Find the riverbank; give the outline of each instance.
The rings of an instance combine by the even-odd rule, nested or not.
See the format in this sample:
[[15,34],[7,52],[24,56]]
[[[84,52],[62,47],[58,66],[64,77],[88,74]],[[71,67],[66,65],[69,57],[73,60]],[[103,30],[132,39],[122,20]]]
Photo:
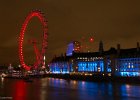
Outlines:
[[58,78],[63,79],[70,80],[68,79],[73,80],[78,80],[87,81],[102,82],[109,82],[124,83],[131,83],[134,84],[132,83],[136,84],[140,84],[140,77],[118,77],[114,76],[113,78],[113,76],[109,76],[95,75],[77,75],[63,74],[47,74],[46,77]]
[[[30,75],[26,76],[26,77],[35,78],[43,78],[47,77],[52,78],[56,78],[68,80],[75,80],[86,81],[101,82],[108,82],[123,83],[140,84],[140,77],[123,77],[109,76],[95,75],[85,75],[71,74],[46,74],[42,75]],[[5,78],[20,79],[24,79],[25,77],[13,77],[9,76]]]

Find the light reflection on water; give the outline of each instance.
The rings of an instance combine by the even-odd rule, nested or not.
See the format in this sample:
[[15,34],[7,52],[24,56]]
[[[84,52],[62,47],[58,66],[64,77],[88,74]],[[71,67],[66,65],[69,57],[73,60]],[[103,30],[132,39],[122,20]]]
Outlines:
[[23,81],[25,80],[7,79],[1,79],[0,84],[0,97],[12,97],[13,99],[14,100],[55,100],[59,99],[64,100],[140,100],[140,85],[121,84],[113,83],[106,83],[88,82],[83,81],[67,80],[51,78],[43,78],[41,79],[34,79],[32,83]]

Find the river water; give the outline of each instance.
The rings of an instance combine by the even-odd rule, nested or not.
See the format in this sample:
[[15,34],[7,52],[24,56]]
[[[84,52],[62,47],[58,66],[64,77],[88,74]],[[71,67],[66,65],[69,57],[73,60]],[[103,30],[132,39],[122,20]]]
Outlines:
[[33,79],[33,82],[25,82],[24,80],[14,79],[2,79],[1,77],[0,84],[0,100],[43,100],[140,100],[140,85],[121,84],[115,83],[107,83],[89,82],[81,81],[67,80],[51,78]]

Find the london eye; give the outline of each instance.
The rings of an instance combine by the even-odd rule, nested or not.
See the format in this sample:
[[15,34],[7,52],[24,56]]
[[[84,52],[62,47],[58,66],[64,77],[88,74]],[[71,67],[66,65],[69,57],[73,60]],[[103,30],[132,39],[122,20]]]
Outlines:
[[[19,41],[19,55],[20,63],[23,69],[24,68],[26,70],[31,70],[31,68],[37,69],[39,66],[43,66],[45,64],[44,59],[45,59],[44,56],[46,51],[47,45],[48,32],[47,21],[42,12],[38,10],[33,10],[35,11],[30,12],[28,16],[26,18],[23,24],[20,32]],[[25,32],[26,34],[26,29],[28,25],[28,24],[33,17],[37,17],[41,23],[43,28],[43,32],[41,45],[41,50],[39,50],[39,49],[36,45],[36,40],[32,40],[31,42],[33,45],[34,50],[36,59],[34,62],[35,63],[31,66],[25,63],[24,55],[23,50],[24,46],[23,45],[24,39],[24,35],[26,35]]]

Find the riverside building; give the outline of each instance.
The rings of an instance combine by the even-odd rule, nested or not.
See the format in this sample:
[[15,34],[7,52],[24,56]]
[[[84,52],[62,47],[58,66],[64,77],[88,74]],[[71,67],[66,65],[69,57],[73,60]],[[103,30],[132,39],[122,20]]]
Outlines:
[[[135,77],[140,76],[140,50],[139,43],[137,43],[137,48],[123,49],[120,48],[120,44],[117,45],[117,49],[113,48],[108,49],[110,50],[104,51],[102,41],[100,41],[99,46],[99,51],[97,52],[79,52],[81,51],[75,52],[74,50],[76,49],[71,49],[70,46],[71,45],[67,45],[70,47],[67,47],[72,50],[67,50],[72,52],[66,52],[69,53],[69,54],[62,55],[58,57],[54,57],[50,63],[50,72],[54,73],[63,74],[67,73],[72,74],[70,73],[85,74],[90,74],[95,75],[93,74],[102,75],[112,76],[131,77]],[[78,42],[77,42],[78,44],[80,43]],[[80,48],[79,45],[78,48]],[[72,55],[69,55],[70,53]],[[72,45],[71,47],[73,47]]]

